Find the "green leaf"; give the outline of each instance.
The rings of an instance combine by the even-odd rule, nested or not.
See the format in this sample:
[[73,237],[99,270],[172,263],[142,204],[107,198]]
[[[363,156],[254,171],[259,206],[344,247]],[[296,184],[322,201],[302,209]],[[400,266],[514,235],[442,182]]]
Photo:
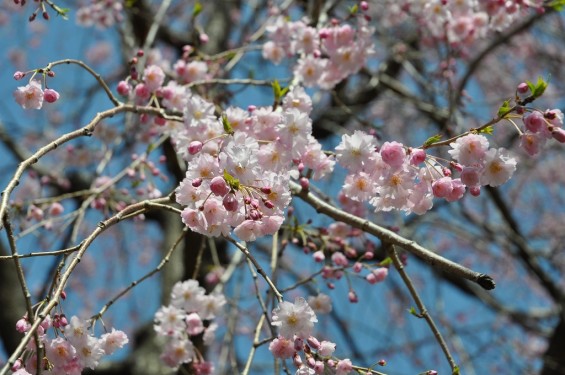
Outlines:
[[510,100],[506,100],[501,106],[498,110],[497,114],[499,118],[501,118],[508,114],[511,109],[510,102]]
[[460,373],[460,371],[459,366],[454,366],[452,373],[452,375],[459,375]]
[[393,262],[391,258],[389,257],[386,258],[378,264],[382,267],[386,266],[391,265]]
[[54,8],[57,13],[57,16],[61,16],[63,19],[68,20],[68,13],[70,12],[70,8],[62,8],[58,6],[55,5]]
[[129,8],[133,7],[137,1],[138,0],[126,0],[126,7]]
[[192,13],[192,17],[194,18],[198,16],[202,11],[203,9],[202,4],[198,1],[197,1],[194,6]]
[[492,135],[494,131],[494,126],[492,125],[490,125],[478,131],[478,133],[482,133]]
[[233,129],[230,123],[225,114],[222,114],[222,122],[224,131],[228,134],[231,135],[234,133]]
[[351,15],[355,15],[358,11],[359,8],[357,4],[356,4],[351,7],[350,7],[349,11]]
[[272,86],[273,92],[275,98],[275,102],[278,102],[280,99],[282,95],[282,89],[278,81],[279,80],[276,80],[272,82]]
[[544,80],[540,75],[537,80],[536,85],[529,81],[525,81],[532,93],[531,97],[537,98],[541,96],[545,91],[548,85],[548,82]]
[[413,307],[412,307],[407,311],[411,314],[419,318],[423,318],[422,317],[419,313],[418,314],[415,308]]
[[230,187],[233,191],[238,191],[240,186],[239,180],[236,178],[232,176],[224,169],[223,176],[226,182]]
[[557,11],[562,11],[565,7],[565,0],[553,0],[555,1],[551,1],[548,5],[547,3],[547,7],[551,8]]
[[435,135],[430,137],[424,142],[423,147],[426,148],[437,142],[441,140],[442,136],[441,134],[437,134]]

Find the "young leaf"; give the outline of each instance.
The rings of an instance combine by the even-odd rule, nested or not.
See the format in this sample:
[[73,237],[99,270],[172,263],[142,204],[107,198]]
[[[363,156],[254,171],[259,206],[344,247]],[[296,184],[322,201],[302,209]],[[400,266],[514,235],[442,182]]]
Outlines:
[[547,7],[552,8],[557,11],[560,11],[564,9],[565,7],[565,0],[553,0],[555,1],[551,1],[548,5],[547,3]]
[[501,106],[498,110],[497,114],[499,118],[503,117],[508,114],[511,109],[510,102],[510,100],[506,100]]
[[197,1],[194,6],[192,13],[192,17],[194,18],[200,14],[201,13],[203,8],[202,5],[199,1]]
[[389,265],[392,264],[392,259],[389,257],[386,258],[378,264],[380,265],[378,266],[384,267]]
[[224,169],[223,177],[226,182],[233,191],[238,191],[240,186],[239,180],[236,178],[232,176]]
[[494,130],[494,126],[490,125],[478,131],[478,133],[482,133],[492,135]]
[[411,314],[419,318],[422,318],[422,316],[418,313],[417,312],[413,306],[407,311]]
[[536,98],[541,96],[544,92],[548,85],[548,84],[540,75],[536,84],[534,90],[532,90],[532,96],[534,96]]
[[278,102],[282,95],[282,90],[278,80],[276,80],[272,82],[273,93],[275,98],[275,102]]
[[234,133],[233,129],[230,123],[225,114],[222,114],[222,122],[224,131],[228,134],[231,135]]
[[424,143],[422,148],[426,148],[437,142],[441,140],[442,136],[441,134],[437,134],[433,136],[428,138]]

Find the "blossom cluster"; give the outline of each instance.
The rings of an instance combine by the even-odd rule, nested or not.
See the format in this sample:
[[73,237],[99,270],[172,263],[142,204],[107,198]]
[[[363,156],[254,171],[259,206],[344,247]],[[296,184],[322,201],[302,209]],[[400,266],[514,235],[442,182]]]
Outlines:
[[[55,314],[52,318],[49,314],[39,327],[37,331],[39,338],[45,349],[45,355],[41,362],[42,369],[41,373],[48,375],[58,375],[62,374],[73,375],[80,375],[85,368],[95,369],[104,355],[110,355],[129,342],[125,333],[115,329],[98,337],[91,334],[88,327],[89,321],[82,320],[75,316],[71,316],[70,323],[63,314]],[[32,339],[23,354],[11,368],[15,375],[29,375],[37,373],[37,352],[35,343]],[[16,327],[17,331],[24,333],[30,329],[31,325],[26,316],[17,322]],[[47,333],[51,327],[55,333],[55,338],[50,338]]]
[[[283,301],[272,311],[272,325],[279,328],[279,335],[270,343],[269,348],[274,357],[282,359],[292,358],[295,365],[298,369],[295,375],[308,374],[322,374],[328,371],[337,375],[348,375],[353,369],[351,361],[347,359],[338,360],[332,357],[337,344],[324,340],[320,341],[312,335],[314,324],[318,321],[315,311],[305,299],[297,297],[294,302]],[[317,308],[318,313],[330,313],[331,305],[326,295],[320,295],[309,299],[310,303]],[[304,353],[304,361],[303,359],[300,353]]]
[[289,21],[282,15],[266,28],[270,39],[263,46],[263,57],[277,64],[281,62],[283,58],[288,57],[298,56],[298,60],[294,68],[294,75],[305,87],[318,86],[324,89],[330,89],[347,77],[359,71],[365,64],[367,58],[373,51],[373,43],[371,38],[375,28],[370,27],[367,19],[363,16],[357,17],[356,29],[347,23],[340,23],[335,20],[326,26],[317,28],[310,26],[303,20],[293,22]]
[[323,152],[319,143],[311,134],[312,126],[310,116],[311,100],[301,87],[296,87],[284,98],[282,107],[276,110],[271,107],[242,109],[229,107],[221,118],[215,115],[213,104],[194,94],[186,96],[184,111],[184,126],[168,129],[176,146],[178,153],[189,162],[185,178],[176,190],[176,201],[186,207],[181,214],[183,222],[194,231],[210,236],[228,235],[232,229],[241,240],[250,241],[277,232],[284,219],[283,212],[290,202],[289,178],[298,178],[306,167],[314,172],[313,177],[319,178],[332,171],[334,161]]
[[[57,91],[46,87],[43,91],[42,85],[39,81],[32,79],[27,85],[19,87],[14,91],[14,97],[17,103],[24,109],[36,109],[38,110],[42,108],[44,102],[53,103],[59,99],[60,95]],[[20,72],[16,72],[13,77],[18,80],[24,77],[26,73]]]
[[205,345],[210,345],[214,340],[217,324],[209,322],[219,315],[223,306],[226,302],[224,295],[220,294],[207,294],[195,279],[174,284],[171,294],[171,305],[163,306],[156,312],[154,320],[154,328],[158,335],[166,340],[165,347],[161,356],[162,360],[170,367],[176,368],[185,363],[191,363],[196,374],[209,374],[213,372],[213,365],[205,361],[198,352],[192,340],[197,336],[201,336]]
[[542,113],[536,110],[526,114],[522,118],[524,125],[520,137],[520,146],[529,156],[534,156],[540,153],[548,140],[554,139],[561,143],[565,143],[565,131],[563,128],[563,123],[564,115],[560,109],[549,109]]
[[445,40],[454,47],[461,47],[468,46],[487,35],[489,31],[501,31],[507,28],[526,14],[529,8],[542,9],[543,1],[539,0],[531,1],[511,0],[507,1],[489,0],[467,0],[455,1],[433,0],[420,1],[410,0],[393,1],[389,0],[374,5],[371,14],[383,21],[385,27],[392,27],[413,18],[417,19],[416,23],[410,21],[411,25],[418,24],[427,35],[436,40]]
[[76,17],[76,23],[84,27],[90,27],[95,26],[100,29],[105,29],[110,27],[123,21],[123,6],[122,1],[116,0],[91,0],[89,3],[82,6],[77,10]]

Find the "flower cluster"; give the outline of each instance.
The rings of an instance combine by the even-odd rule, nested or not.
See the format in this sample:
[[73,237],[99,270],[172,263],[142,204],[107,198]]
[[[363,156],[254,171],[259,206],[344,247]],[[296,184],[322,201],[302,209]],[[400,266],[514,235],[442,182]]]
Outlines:
[[197,352],[192,340],[196,336],[202,336],[205,345],[210,345],[214,339],[217,324],[208,322],[217,317],[226,301],[222,294],[207,295],[202,287],[194,280],[188,280],[184,282],[179,282],[174,285],[171,295],[171,305],[163,306],[156,312],[154,320],[155,324],[154,328],[158,335],[167,339],[161,359],[169,366],[175,368],[184,363],[192,363],[193,367],[197,374],[207,374],[213,372],[213,366],[209,363],[205,362],[201,355]]
[[116,0],[91,0],[89,4],[81,6],[76,13],[76,23],[84,27],[90,27],[95,26],[101,29],[105,29],[110,27],[117,23],[123,22],[123,6],[122,1]]
[[468,46],[476,41],[485,37],[489,31],[501,31],[507,28],[526,14],[527,8],[541,9],[543,1],[527,1],[467,0],[455,1],[433,0],[420,1],[410,0],[393,1],[389,0],[374,5],[371,14],[383,21],[385,27],[396,26],[412,17],[417,19],[417,24],[421,26],[425,33],[437,40],[445,40],[454,47]]
[[564,116],[560,109],[549,109],[544,112],[534,111],[525,114],[523,117],[524,128],[520,136],[520,146],[528,155],[533,156],[537,155],[542,149],[547,141],[553,138],[561,143],[565,143],[565,130],[562,128]]
[[279,16],[277,20],[267,27],[270,40],[263,45],[263,57],[277,64],[285,57],[300,56],[294,70],[294,75],[305,87],[318,86],[324,89],[330,89],[347,77],[359,71],[364,65],[368,56],[373,50],[372,36],[374,29],[370,27],[366,18],[362,16],[358,17],[357,29],[346,23],[340,24],[336,21],[325,27],[316,28],[309,26],[303,21],[289,22],[285,17]]
[[[350,171],[341,190],[348,199],[360,202],[369,201],[376,211],[402,210],[408,213],[423,214],[433,206],[433,197],[444,198],[450,202],[461,199],[468,187],[473,195],[479,195],[481,185],[499,186],[508,180],[515,170],[517,161],[504,149],[489,148],[489,142],[485,136],[472,133],[459,138],[449,145],[453,148],[449,152],[454,160],[449,164],[462,174],[459,178],[453,178],[451,169],[443,167],[427,156],[424,150],[408,148],[397,142],[385,142],[379,149],[373,136],[357,130],[353,135],[344,135],[341,142],[336,148],[337,161]],[[419,166],[425,162],[424,167]]]
[[[42,84],[38,81],[33,79],[25,86],[18,87],[14,92],[14,97],[17,103],[24,109],[36,109],[38,110],[42,108],[44,102],[53,103],[58,100],[60,96],[58,92],[49,88],[42,89]],[[17,80],[22,79],[25,75],[25,73],[19,71],[14,74],[14,78]]]
[[[93,336],[88,329],[88,321],[82,320],[75,316],[71,317],[70,322],[66,319],[65,315],[55,314],[53,317],[49,316],[43,321],[37,331],[40,339],[45,348],[45,355],[42,361],[42,374],[51,375],[67,374],[72,375],[80,375],[84,368],[95,369],[104,355],[110,355],[129,342],[124,332],[115,329],[98,337]],[[26,350],[11,368],[17,375],[28,375],[37,373],[37,360],[35,342],[31,340]],[[25,316],[17,322],[16,329],[23,334],[32,327]],[[47,332],[52,327],[55,332],[55,338],[49,338]]]
[[[279,328],[279,336],[270,343],[269,348],[274,357],[282,359],[292,358],[295,365],[298,369],[295,375],[306,374],[322,374],[326,371],[341,375],[348,375],[353,369],[350,359],[336,360],[332,356],[337,344],[326,340],[320,341],[312,335],[314,324],[318,321],[315,312],[304,298],[296,298],[294,303],[283,301],[272,312],[272,325]],[[329,313],[332,307],[326,295],[308,299],[313,305],[319,307],[318,313]],[[304,353],[305,360],[301,358],[300,352]]]
[[321,145],[311,136],[311,120],[309,116],[311,100],[301,87],[297,87],[286,96],[280,109],[251,107],[246,111],[235,107],[228,108],[221,119],[214,114],[214,106],[198,95],[191,95],[186,98],[184,127],[169,129],[178,151],[189,163],[185,178],[176,190],[176,201],[186,207],[182,213],[183,222],[194,231],[210,236],[228,235],[233,228],[236,235],[246,242],[277,232],[284,219],[283,212],[290,202],[289,178],[298,176],[306,168],[312,169],[315,178],[321,177],[332,170],[334,162],[322,152]]

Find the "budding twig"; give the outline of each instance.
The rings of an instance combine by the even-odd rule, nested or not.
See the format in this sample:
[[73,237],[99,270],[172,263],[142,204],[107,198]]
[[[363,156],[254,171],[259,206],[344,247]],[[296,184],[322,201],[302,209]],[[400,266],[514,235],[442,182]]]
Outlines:
[[471,270],[459,264],[445,258],[422,246],[412,240],[407,239],[387,229],[377,225],[367,220],[351,214],[337,208],[320,199],[311,193],[302,189],[296,182],[291,181],[290,186],[292,193],[316,209],[316,211],[332,218],[338,221],[348,224],[365,232],[372,234],[380,239],[380,240],[403,248],[420,258],[432,266],[440,269],[455,276],[464,278],[477,283],[485,289],[490,290],[495,288],[495,282],[490,276]]

